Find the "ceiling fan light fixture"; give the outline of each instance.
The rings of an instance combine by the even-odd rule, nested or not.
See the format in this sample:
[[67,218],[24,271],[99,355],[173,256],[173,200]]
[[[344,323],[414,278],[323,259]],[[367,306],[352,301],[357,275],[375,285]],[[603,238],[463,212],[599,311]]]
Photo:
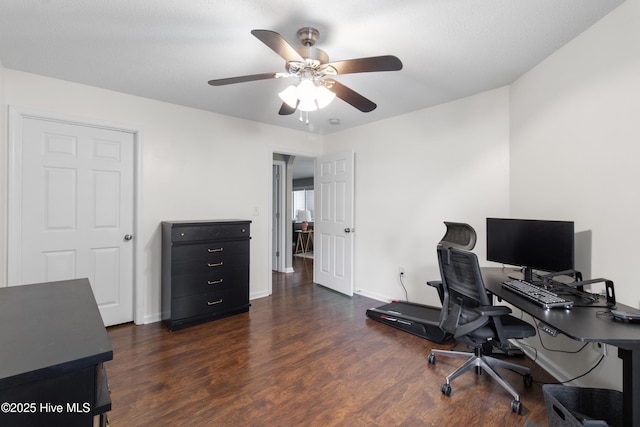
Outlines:
[[308,112],[317,110],[318,108],[316,104],[315,99],[306,99],[304,100],[300,100],[300,102],[298,105],[298,109],[302,111]]
[[303,78],[297,86],[291,85],[281,92],[279,94],[280,99],[293,109],[298,109],[305,112],[312,111],[323,108],[330,104],[336,96],[335,94],[322,85],[316,84],[313,80]]
[[300,102],[299,107],[302,111],[313,111],[317,109],[315,101],[317,94],[317,86],[309,79],[302,79],[299,84],[297,90],[297,96]]
[[328,89],[324,86],[320,85],[317,89],[316,101],[319,109],[323,108],[329,105],[335,98],[336,94]]
[[297,105],[297,89],[295,85],[290,85],[284,90],[278,94],[281,100],[291,107],[291,108],[295,109]]

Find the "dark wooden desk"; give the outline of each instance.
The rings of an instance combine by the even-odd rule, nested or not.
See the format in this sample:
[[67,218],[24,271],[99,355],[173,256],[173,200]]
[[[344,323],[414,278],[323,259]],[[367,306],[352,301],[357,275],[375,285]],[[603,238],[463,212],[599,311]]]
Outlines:
[[103,421],[103,414],[111,409],[111,405],[103,362],[113,359],[113,351],[88,280],[78,279],[66,281],[0,288],[0,406],[0,425],[23,426],[93,426],[96,415]]
[[[517,271],[511,269],[493,268],[482,268],[482,273],[486,288],[499,299],[503,299],[514,306],[558,330],[572,339],[583,342],[599,342],[608,344],[618,347],[618,356],[623,362],[623,402],[624,412],[623,417],[625,426],[640,426],[640,369],[640,324],[631,324],[615,321],[608,315],[602,313],[607,308],[597,307],[575,307],[570,310],[562,309],[553,309],[547,310],[514,293],[502,288],[501,283]],[[617,304],[618,309],[624,310],[637,311],[633,308],[622,304]]]

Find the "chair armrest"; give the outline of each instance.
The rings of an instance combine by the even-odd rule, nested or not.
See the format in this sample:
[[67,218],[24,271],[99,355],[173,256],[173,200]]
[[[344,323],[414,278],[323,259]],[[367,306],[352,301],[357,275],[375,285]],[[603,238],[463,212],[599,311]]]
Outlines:
[[[455,331],[454,338],[467,335],[472,332],[487,324],[491,317],[506,315],[511,313],[511,308],[504,306],[478,306],[473,309],[481,316],[476,319],[468,323],[459,326]],[[498,331],[498,336],[501,337],[501,331]],[[495,319],[494,322],[499,322],[499,319]]]
[[432,287],[439,288],[443,287],[442,286],[442,281],[427,281],[427,284]]
[[481,306],[474,308],[478,313],[483,316],[500,316],[509,314],[513,311],[509,307],[503,306]]
[[427,281],[427,284],[432,287],[436,288],[441,303],[445,302],[444,301],[444,290],[443,286],[442,281]]

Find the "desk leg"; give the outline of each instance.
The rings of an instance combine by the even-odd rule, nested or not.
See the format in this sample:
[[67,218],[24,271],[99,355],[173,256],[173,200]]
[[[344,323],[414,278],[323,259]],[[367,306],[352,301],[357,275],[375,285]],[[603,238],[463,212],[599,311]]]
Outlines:
[[307,234],[305,246],[304,252],[307,253],[309,252],[309,248],[310,244],[313,240],[312,239],[313,233],[309,232]]
[[640,408],[634,400],[640,397],[640,348],[636,349],[628,349],[618,348],[618,357],[622,359],[623,365],[623,425],[628,426],[640,426]]
[[293,253],[297,254],[304,250],[303,242],[302,237],[302,233],[299,233],[298,236],[296,244],[295,252]]

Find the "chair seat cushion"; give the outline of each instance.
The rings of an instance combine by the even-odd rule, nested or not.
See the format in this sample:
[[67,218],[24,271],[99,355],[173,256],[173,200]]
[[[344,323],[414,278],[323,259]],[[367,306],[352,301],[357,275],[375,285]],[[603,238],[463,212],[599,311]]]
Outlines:
[[[500,316],[504,335],[506,339],[517,338],[524,338],[536,335],[536,330],[534,326],[520,319],[509,315]],[[492,323],[491,321],[489,324],[476,330],[469,334],[472,338],[484,340],[493,339],[498,338]]]

